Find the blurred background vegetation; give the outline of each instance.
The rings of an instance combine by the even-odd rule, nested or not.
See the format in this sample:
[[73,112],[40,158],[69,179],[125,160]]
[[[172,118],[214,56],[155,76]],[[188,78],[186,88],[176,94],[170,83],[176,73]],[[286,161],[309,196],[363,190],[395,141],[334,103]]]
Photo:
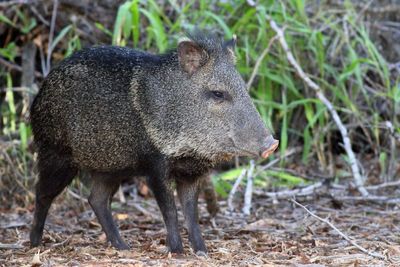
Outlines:
[[[52,0],[36,1],[0,1],[0,203],[24,205],[32,202],[34,183],[37,175],[34,166],[35,157],[29,120],[29,105],[52,66],[75,51],[91,45],[108,44],[131,47],[158,53],[174,47],[184,32],[196,27],[216,32],[226,39],[236,34],[238,39],[236,51],[238,69],[250,86],[250,93],[266,124],[275,131],[275,135],[280,141],[280,150],[272,159],[279,163],[263,171],[266,162],[257,162],[255,182],[256,187],[275,190],[279,187],[290,187],[327,178],[337,183],[352,176],[343,147],[341,136],[327,109],[294,71],[268,23],[269,16],[284,29],[287,42],[296,59],[310,78],[320,85],[324,93],[337,110],[348,131],[363,174],[369,184],[398,180],[400,175],[399,161],[400,125],[400,3],[396,0],[369,1],[330,0],[308,1],[304,0],[216,1],[135,0],[127,1]],[[247,164],[245,159],[216,172],[212,176],[216,191],[225,198],[233,183]]]

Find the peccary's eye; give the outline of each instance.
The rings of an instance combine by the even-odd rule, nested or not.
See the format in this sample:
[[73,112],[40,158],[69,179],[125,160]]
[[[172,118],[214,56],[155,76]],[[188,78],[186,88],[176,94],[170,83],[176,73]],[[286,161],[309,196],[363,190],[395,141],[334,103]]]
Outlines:
[[212,97],[217,100],[221,101],[225,99],[225,95],[224,92],[218,91],[211,91]]

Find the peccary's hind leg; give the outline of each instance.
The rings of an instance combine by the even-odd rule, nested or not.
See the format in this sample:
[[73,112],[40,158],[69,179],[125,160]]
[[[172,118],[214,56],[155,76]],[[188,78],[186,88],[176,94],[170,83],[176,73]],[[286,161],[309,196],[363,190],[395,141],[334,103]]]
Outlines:
[[198,223],[198,198],[200,187],[202,180],[193,178],[194,179],[177,180],[177,189],[179,200],[180,200],[184,215],[186,224],[188,230],[189,240],[195,252],[205,254],[207,251],[201,233],[200,227]]
[[48,211],[54,198],[71,182],[77,173],[77,169],[72,165],[68,157],[58,154],[55,150],[48,149],[40,153],[39,154],[39,160],[38,164],[39,172],[39,179],[36,185],[36,192],[35,209],[32,227],[30,234],[30,238],[31,246],[34,247],[39,245],[42,237],[44,226]]
[[122,239],[112,217],[110,206],[111,199],[117,190],[120,184],[116,177],[111,177],[111,175],[96,174],[92,174],[92,178],[94,179],[92,188],[91,193],[88,200],[98,219],[101,225],[103,230],[106,234],[107,238],[115,248],[121,250],[125,249],[129,249],[129,247]]

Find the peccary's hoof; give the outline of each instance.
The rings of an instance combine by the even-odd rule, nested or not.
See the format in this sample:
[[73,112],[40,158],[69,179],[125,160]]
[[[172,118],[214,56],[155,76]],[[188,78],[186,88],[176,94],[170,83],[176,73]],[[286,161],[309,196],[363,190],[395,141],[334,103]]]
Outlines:
[[113,248],[114,247],[118,250],[128,250],[131,248],[124,242],[121,242],[117,243],[112,243]]
[[181,245],[180,245],[173,247],[169,247],[169,252],[179,254],[183,254],[184,250],[183,252],[183,246]]
[[196,254],[196,256],[201,257],[208,258],[207,253],[203,251],[197,251]]
[[34,248],[39,246],[39,243],[32,243],[31,241],[30,246],[30,248]]

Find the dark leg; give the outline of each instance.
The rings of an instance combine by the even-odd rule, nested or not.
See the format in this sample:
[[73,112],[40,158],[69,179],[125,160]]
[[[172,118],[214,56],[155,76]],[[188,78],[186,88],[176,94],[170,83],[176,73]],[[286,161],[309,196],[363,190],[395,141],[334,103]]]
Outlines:
[[39,245],[42,237],[44,225],[47,215],[47,214],[52,202],[57,195],[61,193],[64,188],[71,182],[77,173],[77,169],[73,167],[68,158],[61,156],[53,151],[47,150],[48,151],[39,154],[39,179],[36,186],[36,196],[34,217],[30,236],[31,246],[34,247]]
[[217,197],[213,183],[212,183],[210,175],[207,175],[203,180],[203,182],[201,186],[207,206],[207,209],[211,217],[215,217],[216,215],[219,211],[219,206],[218,202]]
[[91,193],[88,200],[98,219],[108,239],[114,247],[120,250],[129,249],[129,247],[122,239],[112,217],[110,206],[111,200],[113,195],[114,195],[120,184],[120,179],[119,181],[116,177],[112,177],[108,175],[92,174],[93,182]]
[[178,223],[177,214],[171,182],[168,178],[160,178],[156,177],[156,178],[150,177],[152,178],[148,178],[148,184],[152,191],[157,201],[159,207],[163,216],[164,222],[166,226],[167,230],[167,245],[170,251],[174,253],[183,253],[183,249],[182,242],[179,231]]
[[188,231],[189,236],[189,240],[191,243],[193,248],[196,253],[201,252],[207,252],[201,233],[200,227],[198,223],[198,198],[200,187],[202,180],[200,179],[188,179],[186,180],[181,180],[177,181],[177,188],[178,194],[182,207]]

